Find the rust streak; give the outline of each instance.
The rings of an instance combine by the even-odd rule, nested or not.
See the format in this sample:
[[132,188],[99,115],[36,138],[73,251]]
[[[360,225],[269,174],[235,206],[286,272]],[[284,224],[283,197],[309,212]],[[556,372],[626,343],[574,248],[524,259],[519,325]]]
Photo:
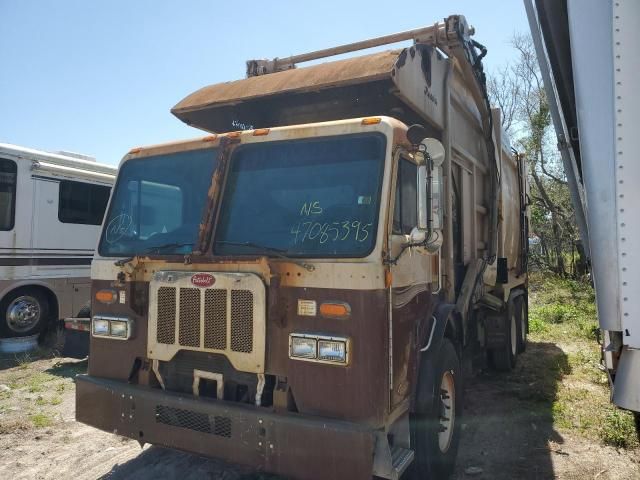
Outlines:
[[207,200],[202,220],[199,227],[199,234],[197,247],[193,252],[193,256],[199,256],[204,254],[209,246],[211,238],[212,231],[216,216],[218,202],[220,197],[226,170],[226,166],[230,155],[230,145],[234,143],[238,143],[239,139],[234,140],[227,137],[220,138],[220,146],[218,152],[217,164],[207,196]]

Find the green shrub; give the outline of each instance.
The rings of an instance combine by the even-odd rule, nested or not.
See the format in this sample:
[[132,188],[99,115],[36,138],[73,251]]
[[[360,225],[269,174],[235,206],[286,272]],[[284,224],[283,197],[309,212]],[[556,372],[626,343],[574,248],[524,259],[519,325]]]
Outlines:
[[548,331],[547,325],[542,318],[538,315],[534,315],[532,311],[529,316],[529,333],[544,333]]
[[613,408],[605,418],[600,434],[604,443],[619,448],[629,448],[634,442],[636,433],[633,415],[629,412]]
[[53,419],[47,415],[43,413],[37,413],[39,414],[34,414],[29,417],[34,426],[42,428],[47,427],[53,425]]

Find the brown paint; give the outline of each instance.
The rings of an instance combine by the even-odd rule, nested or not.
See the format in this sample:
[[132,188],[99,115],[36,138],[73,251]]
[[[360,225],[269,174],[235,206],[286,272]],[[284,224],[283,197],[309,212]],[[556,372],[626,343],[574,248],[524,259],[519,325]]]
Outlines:
[[[383,426],[388,404],[387,302],[386,290],[362,291],[338,289],[326,289],[285,287],[280,289],[278,301],[288,311],[285,326],[273,321],[267,321],[267,373],[286,376],[298,409],[300,413],[368,423],[372,425]],[[351,360],[349,366],[330,365],[293,359],[289,359],[289,336],[291,332],[341,336],[352,338]],[[326,301],[338,301],[348,303],[351,308],[351,316],[347,319],[324,318],[318,315],[314,317],[297,315],[297,299],[314,300],[319,304]]]
[[392,312],[393,318],[393,386],[391,398],[391,405],[392,409],[408,398],[414,390],[414,385],[419,359],[418,351],[421,347],[419,333],[433,309],[432,294],[427,291],[416,294],[406,305],[399,308],[394,308]]
[[[142,441],[188,451],[254,467],[274,473],[303,480],[346,479],[371,479],[375,435],[373,430],[354,423],[289,414],[275,414],[266,409],[257,409],[227,402],[197,400],[190,396],[168,393],[161,390],[129,385],[123,382],[105,380],[83,375],[78,377],[76,391],[77,419],[100,429]],[[209,420],[224,417],[229,424],[228,437],[159,422],[157,406],[180,410]]]
[[[127,282],[124,287],[113,287],[113,282],[93,280],[92,285],[92,315],[103,315],[125,316],[134,320],[134,337],[128,340],[116,340],[91,336],[88,374],[96,377],[121,380],[126,380],[129,376],[136,358],[144,359],[146,357],[147,333],[148,283],[134,282]],[[108,305],[100,303],[95,300],[95,294],[99,289],[113,288],[117,291],[124,290],[127,300],[126,304],[115,303]]]

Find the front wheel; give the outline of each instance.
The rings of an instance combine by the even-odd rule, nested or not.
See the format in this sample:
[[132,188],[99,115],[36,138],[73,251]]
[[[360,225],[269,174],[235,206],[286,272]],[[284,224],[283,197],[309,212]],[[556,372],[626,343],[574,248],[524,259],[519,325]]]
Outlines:
[[48,315],[48,303],[44,295],[36,290],[20,290],[11,293],[6,296],[0,304],[0,311],[3,316],[0,323],[0,334],[7,338],[28,336],[40,333],[44,328]]
[[416,411],[411,420],[412,448],[414,449],[416,458],[408,473],[411,479],[446,478],[453,472],[460,438],[460,422],[462,411],[462,387],[460,361],[452,342],[445,338],[438,352],[422,367],[426,370],[421,371],[417,394]]

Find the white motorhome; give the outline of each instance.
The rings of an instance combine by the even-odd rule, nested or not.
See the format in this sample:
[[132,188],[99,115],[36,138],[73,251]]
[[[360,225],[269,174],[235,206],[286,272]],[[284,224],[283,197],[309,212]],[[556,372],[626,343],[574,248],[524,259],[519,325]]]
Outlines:
[[0,337],[6,338],[33,335],[43,330],[49,320],[78,316],[90,302],[90,265],[116,171],[115,167],[97,163],[91,157],[65,152],[52,153],[0,143]]

